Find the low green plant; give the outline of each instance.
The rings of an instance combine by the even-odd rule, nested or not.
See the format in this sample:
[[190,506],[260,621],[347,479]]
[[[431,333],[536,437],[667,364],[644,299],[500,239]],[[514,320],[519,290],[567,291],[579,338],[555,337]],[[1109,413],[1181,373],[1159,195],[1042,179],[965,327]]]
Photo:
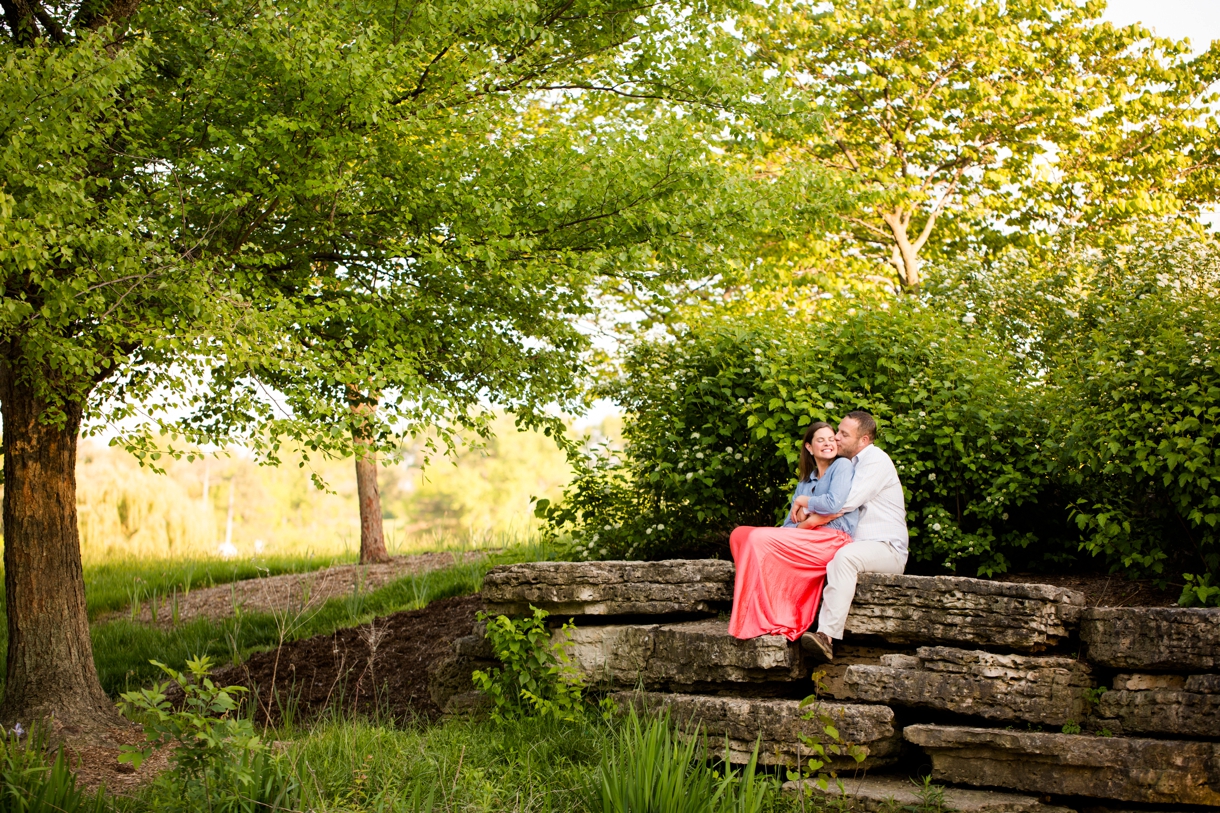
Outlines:
[[1220,585],[1211,585],[1211,574],[1203,574],[1196,576],[1192,574],[1184,574],[1183,577],[1186,583],[1178,600],[1179,605],[1185,607],[1220,607]]
[[531,606],[533,617],[515,620],[502,615],[493,618],[484,613],[479,613],[478,620],[486,623],[486,635],[503,667],[474,671],[471,679],[492,700],[492,718],[501,721],[524,715],[544,716],[573,722],[584,714],[582,679],[570,663],[566,650],[569,635],[574,626],[570,621],[561,627],[561,641],[553,642],[551,632],[546,625],[547,612]]
[[674,731],[666,715],[654,716],[644,723],[632,708],[624,719],[618,747],[614,753],[604,756],[598,773],[602,813],[758,813],[773,790],[774,781],[757,773],[758,748],[757,743],[747,765],[738,773],[728,765],[727,742],[723,773],[709,766],[707,750],[697,727],[680,733]]
[[38,735],[24,736],[20,726],[7,733],[0,726],[0,813],[104,813],[112,808],[101,788],[91,795],[78,787],[62,750],[49,761],[44,737]]
[[[156,747],[173,746],[171,760],[174,770],[159,778],[158,807],[174,810],[208,811],[212,813],[243,813],[293,809],[298,795],[297,782],[281,759],[269,753],[266,743],[258,736],[250,720],[239,713],[238,696],[248,690],[241,686],[219,687],[209,677],[211,662],[206,656],[189,659],[185,674],[158,662],[158,666],[172,681],[121,694],[124,711],[142,720],[148,743],[147,747],[124,746],[119,759],[138,767]],[[173,684],[183,696],[177,708],[167,694]]]
[[1074,720],[1067,720],[1061,729],[1062,734],[1076,735],[1080,734],[1082,730],[1081,726]]
[[911,780],[916,787],[916,792],[919,798],[918,804],[904,806],[903,810],[907,813],[941,813],[946,810],[943,787],[935,785],[930,776],[924,776],[921,781]]
[[[800,707],[806,710],[801,719],[814,723],[815,733],[798,732],[799,741],[809,754],[807,759],[788,772],[788,780],[793,781],[809,781],[825,792],[832,781],[838,781],[837,765],[846,760],[852,760],[858,765],[868,756],[868,748],[844,741],[833,714],[821,703],[821,696],[824,691],[824,672],[818,671],[811,676],[815,687],[814,693],[801,701]],[[812,793],[812,788],[807,788],[804,797]]]

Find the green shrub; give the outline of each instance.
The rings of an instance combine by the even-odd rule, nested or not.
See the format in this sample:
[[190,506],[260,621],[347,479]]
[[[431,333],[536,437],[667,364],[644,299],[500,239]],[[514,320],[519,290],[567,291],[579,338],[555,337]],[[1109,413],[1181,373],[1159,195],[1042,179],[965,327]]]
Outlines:
[[1104,269],[1096,269],[1067,306],[1073,315],[1056,344],[1048,379],[1053,391],[1051,436],[1060,442],[1058,475],[1073,489],[1073,509],[1085,549],[1120,571],[1148,576],[1202,567],[1212,573],[1220,573],[1220,360],[1216,339],[1220,332],[1220,257],[1215,250],[1202,253],[1172,247],[1134,252]]
[[75,775],[70,771],[62,749],[49,763],[44,740],[40,736],[22,737],[19,727],[16,731],[6,732],[0,727],[0,813],[102,813],[111,809],[102,789],[90,794],[77,787]]
[[1070,530],[1065,513],[1047,487],[1050,462],[1040,449],[1049,418],[1009,352],[974,329],[969,320],[908,301],[869,311],[851,311],[823,322],[725,321],[698,325],[672,341],[644,342],[633,349],[618,380],[604,392],[624,406],[626,450],[620,457],[597,455],[574,480],[561,504],[541,506],[553,529],[570,535],[577,554],[589,558],[652,558],[713,552],[735,525],[772,525],[781,519],[793,484],[800,438],[810,421],[837,419],[852,408],[868,409],[882,425],[878,445],[893,457],[906,490],[913,559],[931,566],[990,573],[1005,571],[1013,555],[1063,558],[1063,544],[1046,544],[1036,551],[1025,551],[1035,539],[1061,537]]
[[747,766],[739,773],[731,768],[726,757],[722,774],[709,766],[707,750],[697,727],[680,736],[675,734],[666,716],[653,717],[643,723],[633,708],[624,720],[618,745],[614,752],[604,757],[599,770],[602,813],[759,813],[769,794],[774,793],[774,781],[756,774],[758,751],[757,744]]
[[1198,576],[1192,574],[1184,574],[1183,578],[1186,582],[1178,601],[1179,606],[1190,607],[1198,606],[1205,607],[1209,606],[1220,607],[1220,585],[1212,585],[1209,573]]
[[532,618],[514,620],[504,616],[491,617],[481,612],[477,618],[486,624],[486,635],[497,657],[505,666],[486,670],[477,670],[472,673],[474,684],[492,699],[492,717],[500,721],[532,715],[574,722],[585,714],[582,699],[583,685],[579,674],[570,664],[566,653],[567,635],[574,627],[570,622],[561,628],[561,635],[565,640],[552,643],[552,635],[545,623],[548,612],[532,607]]
[[176,708],[167,695],[170,682],[121,695],[125,712],[142,718],[150,748],[125,747],[120,759],[138,766],[151,753],[152,747],[172,746],[172,771],[157,778],[157,808],[214,813],[252,813],[295,809],[298,792],[297,782],[281,758],[269,753],[267,746],[255,732],[250,720],[240,715],[236,696],[247,690],[243,687],[217,687],[209,677],[210,661],[205,657],[188,660],[186,674],[157,663],[182,694],[181,708]]

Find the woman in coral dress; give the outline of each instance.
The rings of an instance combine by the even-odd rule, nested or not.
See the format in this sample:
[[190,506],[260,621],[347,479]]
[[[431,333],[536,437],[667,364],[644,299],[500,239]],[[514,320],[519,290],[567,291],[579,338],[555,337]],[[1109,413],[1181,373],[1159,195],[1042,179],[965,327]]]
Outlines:
[[825,581],[826,567],[841,547],[851,542],[859,514],[858,510],[831,519],[808,513],[805,507],[811,495],[838,494],[845,498],[850,487],[854,469],[850,460],[838,457],[833,427],[823,422],[816,422],[807,429],[802,444],[798,483],[784,527],[738,527],[731,533],[730,544],[736,567],[734,599],[729,631],[735,637],[745,639],[766,635],[782,635],[791,641],[801,637],[815,620]]

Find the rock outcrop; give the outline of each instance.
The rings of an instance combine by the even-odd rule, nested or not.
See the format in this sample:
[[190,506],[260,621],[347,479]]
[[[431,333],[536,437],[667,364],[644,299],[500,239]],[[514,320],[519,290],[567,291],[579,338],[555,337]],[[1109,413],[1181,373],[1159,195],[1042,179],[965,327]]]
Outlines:
[[1085,692],[1094,685],[1088,665],[1068,658],[998,654],[944,647],[921,647],[912,655],[883,655],[879,665],[850,665],[844,674],[845,696],[850,699],[942,710],[1000,721],[1020,721],[1060,726],[1070,721],[1082,721],[1087,710]]
[[1120,674],[1114,678],[1112,689],[1101,694],[1096,711],[1101,723],[1117,733],[1130,734],[1162,734],[1185,737],[1220,737],[1220,674],[1179,675]]
[[673,691],[688,691],[693,687],[713,687],[719,684],[736,684],[788,682],[807,677],[809,673],[797,645],[780,636],[765,636],[748,640],[737,639],[728,634],[726,621],[708,619],[670,624],[638,625],[578,626],[570,636],[568,651],[573,666],[583,674],[590,685],[600,688],[664,688]]
[[[834,802],[833,810],[845,810],[860,813],[892,813],[906,809],[936,808],[931,799],[925,799],[924,789],[907,778],[887,776],[867,776],[842,780],[842,788],[837,782],[828,784],[824,789],[811,780],[791,781],[784,784],[784,792],[806,794]],[[1038,796],[996,791],[953,788],[938,788],[934,786],[929,790],[938,794],[943,809],[960,813],[1075,813],[1068,808],[1044,804]]]
[[1011,649],[1021,652],[1036,652],[1058,643],[1068,636],[1084,605],[1084,597],[1077,592],[1047,585],[1007,583],[960,577],[929,577],[877,574],[861,574],[846,629],[852,636],[873,636],[891,643],[928,644],[954,644]]
[[1083,613],[1080,624],[1080,638],[1087,648],[1087,659],[1094,664],[1121,669],[1207,672],[1220,670],[1220,609],[1135,607],[1131,608],[1094,608]]
[[[804,719],[812,711],[795,700],[729,697],[685,694],[624,692],[613,695],[621,706],[634,705],[637,709],[653,711],[667,710],[680,729],[689,732],[698,726],[712,751],[722,748],[727,736],[730,762],[745,765],[759,741],[759,764],[793,766],[810,758],[811,751],[802,745],[801,734],[825,745],[834,744],[825,734],[821,723],[814,719]],[[895,728],[893,711],[882,705],[821,703],[817,711],[830,717],[840,736],[839,744],[863,746],[868,752],[863,764],[845,756],[832,763],[837,768],[870,768],[885,764],[897,756],[901,743],[900,732]]]
[[719,560],[670,560],[655,562],[621,561],[589,562],[546,562],[518,564],[493,568],[483,579],[483,594],[487,612],[493,615],[526,616],[531,605],[557,616],[610,616],[714,614],[730,607],[733,593],[734,567],[732,562]]
[[905,739],[926,751],[932,758],[932,775],[935,780],[978,786],[1007,788],[1022,791],[1111,799],[1152,804],[1186,804],[1220,806],[1220,743],[1089,736],[914,724],[903,731]]
[[[830,742],[822,720],[808,719],[797,698],[816,691],[810,672],[821,672],[821,710],[830,714],[842,742],[868,748],[866,781],[846,780],[846,794],[833,805],[872,813],[886,813],[923,802],[907,775],[883,775],[931,762],[933,779],[943,787],[944,808],[971,813],[1072,813],[1117,813],[1138,807],[1144,813],[1186,805],[1220,808],[1220,611],[1161,608],[1085,609],[1082,594],[1048,585],[1002,583],[972,578],[862,574],[835,663],[814,667],[794,644],[777,635],[742,641],[728,636],[724,613],[732,605],[733,565],[723,561],[536,563],[495,568],[485,578],[484,596],[490,613],[527,616],[531,604],[552,613],[556,622],[576,617],[567,652],[590,690],[614,692],[622,706],[667,710],[682,732],[697,724],[713,752],[727,745],[731,762],[746,763],[757,741],[762,764],[794,766],[809,755],[803,736]],[[469,681],[470,670],[495,665],[479,628],[457,643],[453,656],[436,664],[431,687],[437,704],[449,712],[477,708],[481,698]],[[1025,728],[1075,729],[1069,722],[1097,735],[1042,732]],[[834,766],[847,778],[855,765],[843,760]]]

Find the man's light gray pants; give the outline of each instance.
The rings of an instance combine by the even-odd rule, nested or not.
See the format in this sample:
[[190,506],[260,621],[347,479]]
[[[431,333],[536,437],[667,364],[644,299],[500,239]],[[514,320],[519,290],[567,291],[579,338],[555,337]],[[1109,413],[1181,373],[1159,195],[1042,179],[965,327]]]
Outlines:
[[822,598],[822,605],[819,616],[818,631],[834,639],[842,639],[846,621],[855,594],[858,574],[862,572],[874,572],[890,574],[902,574],[908,557],[898,552],[889,543],[870,541],[858,541],[847,544],[839,550],[827,567],[827,579]]

